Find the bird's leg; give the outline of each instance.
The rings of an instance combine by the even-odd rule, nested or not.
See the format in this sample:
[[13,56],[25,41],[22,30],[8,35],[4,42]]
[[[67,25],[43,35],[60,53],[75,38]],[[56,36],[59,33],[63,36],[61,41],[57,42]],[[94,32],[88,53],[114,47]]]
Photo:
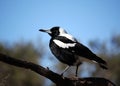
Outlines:
[[77,77],[79,65],[77,65],[76,70],[76,75],[75,76]]
[[70,66],[67,66],[61,74],[62,77],[64,73],[68,70]]

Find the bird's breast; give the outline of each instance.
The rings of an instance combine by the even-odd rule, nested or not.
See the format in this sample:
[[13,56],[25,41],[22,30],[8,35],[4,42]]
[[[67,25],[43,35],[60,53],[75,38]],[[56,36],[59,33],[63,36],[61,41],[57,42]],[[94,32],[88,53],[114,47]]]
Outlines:
[[51,51],[56,58],[62,62],[69,65],[73,65],[75,63],[76,59],[74,56],[74,55],[69,49],[65,48],[63,48],[59,46],[52,40],[51,39],[49,46],[51,50]]

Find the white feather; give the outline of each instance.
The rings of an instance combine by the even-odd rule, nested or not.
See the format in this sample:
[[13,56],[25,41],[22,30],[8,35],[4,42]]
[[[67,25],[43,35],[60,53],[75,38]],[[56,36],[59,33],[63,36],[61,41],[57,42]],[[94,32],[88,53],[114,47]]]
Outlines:
[[74,47],[76,43],[65,43],[59,40],[54,39],[53,42],[57,45],[62,48],[65,48]]
[[64,29],[60,28],[59,31],[60,32],[59,36],[63,36],[75,42],[76,42],[76,40],[72,35],[68,34],[67,33]]

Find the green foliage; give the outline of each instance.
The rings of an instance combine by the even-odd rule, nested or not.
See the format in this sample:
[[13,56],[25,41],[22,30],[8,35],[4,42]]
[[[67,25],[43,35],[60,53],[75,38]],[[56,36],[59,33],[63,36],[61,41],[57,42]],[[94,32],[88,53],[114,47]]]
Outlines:
[[120,48],[120,34],[118,35],[116,35],[112,37],[111,41],[115,46],[116,48]]
[[[44,82],[44,80],[43,76],[41,80],[41,78],[42,77],[37,74],[31,71],[25,69],[19,68],[9,65],[8,65],[4,63],[0,62],[0,81],[1,85],[0,86],[41,86]],[[8,55],[9,55],[18,59],[24,60],[32,62],[39,64],[39,58],[43,55],[43,51],[39,51],[34,45],[32,42],[17,42],[19,43],[15,43],[11,46],[5,45],[7,44],[0,43],[0,52],[5,54]],[[42,48],[41,46],[40,48]]]
[[[117,86],[120,86],[120,67],[119,69],[120,63],[120,35],[116,35],[112,37],[111,38],[108,42],[104,42],[102,43],[101,41],[101,43],[95,40],[96,41],[91,41],[90,44],[91,48],[93,48],[93,49],[97,46],[101,47],[102,49],[97,50],[100,52],[98,53],[100,57],[106,60],[108,64],[108,68],[110,68],[106,71],[103,70],[98,67],[96,67],[96,71],[93,72],[93,76],[96,76],[108,78],[110,80],[116,83]],[[110,46],[107,46],[108,45]]]

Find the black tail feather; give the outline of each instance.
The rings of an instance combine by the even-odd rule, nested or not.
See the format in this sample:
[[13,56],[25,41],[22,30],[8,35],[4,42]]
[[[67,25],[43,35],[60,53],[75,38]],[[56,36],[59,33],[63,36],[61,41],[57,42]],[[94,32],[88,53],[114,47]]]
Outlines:
[[104,60],[99,57],[97,57],[98,62],[102,64],[107,65],[107,64]]
[[106,65],[99,63],[99,66],[104,69],[108,69],[106,66]]
[[99,57],[95,55],[94,60],[98,63],[100,67],[104,69],[108,69],[107,66],[107,65],[106,61],[105,61]]

